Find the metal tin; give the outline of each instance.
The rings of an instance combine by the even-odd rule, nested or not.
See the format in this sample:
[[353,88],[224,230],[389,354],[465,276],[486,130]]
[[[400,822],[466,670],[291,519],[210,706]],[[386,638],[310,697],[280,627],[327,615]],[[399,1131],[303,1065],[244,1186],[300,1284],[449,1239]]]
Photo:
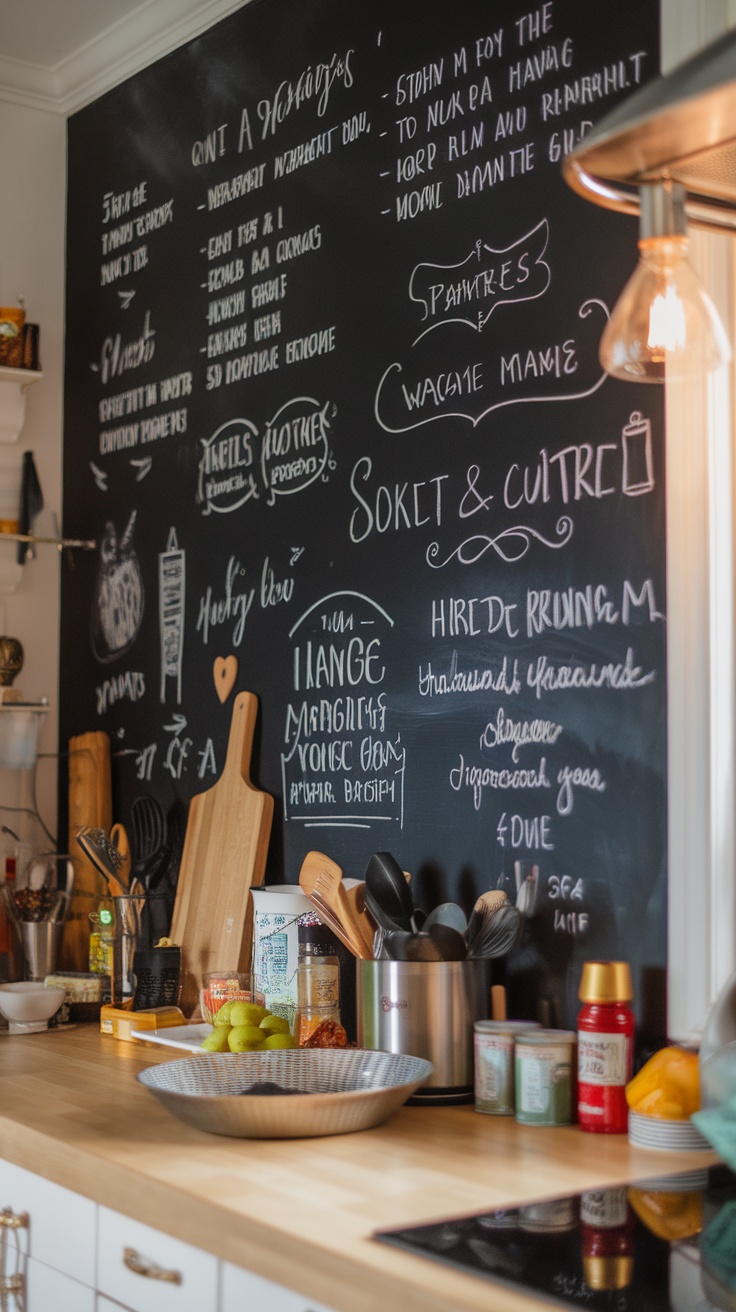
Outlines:
[[453,962],[412,962],[388,960],[358,960],[357,965],[358,1002],[358,1043],[360,1047],[413,1055],[429,1060],[435,1069],[415,1098],[425,1101],[473,1101],[473,1022],[488,1016],[491,963],[486,957]]
[[571,1031],[538,1029],[516,1036],[515,1052],[516,1120],[522,1123],[541,1126],[571,1125],[573,1118],[573,1073],[575,1066],[575,1052],[576,1034]]
[[479,1112],[494,1115],[515,1115],[515,1042],[517,1034],[540,1027],[538,1022],[524,1021],[482,1021],[474,1023],[475,1110]]

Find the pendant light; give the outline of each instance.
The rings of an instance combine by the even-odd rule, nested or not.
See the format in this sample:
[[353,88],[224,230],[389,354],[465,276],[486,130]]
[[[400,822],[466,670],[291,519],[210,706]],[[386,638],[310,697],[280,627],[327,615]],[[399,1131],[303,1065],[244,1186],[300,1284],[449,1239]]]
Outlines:
[[662,383],[667,378],[683,378],[712,371],[731,360],[730,345],[718,314],[689,261],[684,189],[679,183],[659,182],[640,186],[639,262],[616,304],[601,339],[599,354],[602,366],[611,376],[628,381]]

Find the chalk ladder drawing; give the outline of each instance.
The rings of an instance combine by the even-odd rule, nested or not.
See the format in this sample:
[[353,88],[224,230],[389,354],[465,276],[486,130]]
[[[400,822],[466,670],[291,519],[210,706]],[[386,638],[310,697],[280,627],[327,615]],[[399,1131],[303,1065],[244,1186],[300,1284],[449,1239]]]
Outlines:
[[178,547],[176,529],[172,526],[169,533],[165,552],[159,553],[159,616],[161,647],[161,675],[160,700],[163,704],[166,699],[166,678],[176,678],[176,701],[181,704],[185,601],[185,551]]

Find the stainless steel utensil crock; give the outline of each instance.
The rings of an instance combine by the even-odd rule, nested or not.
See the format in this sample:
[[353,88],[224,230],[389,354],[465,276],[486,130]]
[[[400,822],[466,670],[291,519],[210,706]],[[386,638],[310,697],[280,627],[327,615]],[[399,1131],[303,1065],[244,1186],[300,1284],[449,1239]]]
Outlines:
[[467,1101],[473,1099],[473,1022],[489,1017],[491,969],[490,961],[480,958],[461,961],[429,961],[365,960],[357,962],[357,1011],[358,1045],[366,1048],[413,1055],[430,1061],[434,1068],[432,1075],[412,1101]]

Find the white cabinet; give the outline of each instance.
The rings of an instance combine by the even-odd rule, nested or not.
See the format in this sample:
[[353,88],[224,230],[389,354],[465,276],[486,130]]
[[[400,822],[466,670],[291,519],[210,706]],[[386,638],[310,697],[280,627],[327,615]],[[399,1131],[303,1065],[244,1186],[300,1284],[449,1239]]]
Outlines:
[[32,1258],[26,1263],[25,1280],[25,1302],[21,1305],[25,1312],[87,1312],[95,1312],[95,1290]]
[[118,1301],[135,1312],[217,1312],[219,1262],[214,1256],[128,1217],[101,1206],[99,1210],[97,1272],[97,1288],[101,1294]]
[[0,1159],[0,1213],[7,1208],[14,1218],[28,1216],[28,1224],[7,1230],[6,1275],[14,1275],[16,1263],[25,1280],[24,1312],[136,1312],[331,1312],[323,1305],[229,1263],[129,1217],[98,1205],[74,1192]]
[[[0,1159],[0,1210],[7,1208],[16,1216],[23,1213],[28,1214],[28,1228],[16,1232],[19,1242],[28,1256],[84,1285],[94,1288],[97,1208],[93,1202],[65,1188]],[[27,1312],[47,1312],[48,1306],[40,1303],[37,1308],[29,1304]]]
[[310,1300],[270,1281],[229,1263],[222,1263],[221,1302],[219,1312],[331,1312],[323,1305]]

